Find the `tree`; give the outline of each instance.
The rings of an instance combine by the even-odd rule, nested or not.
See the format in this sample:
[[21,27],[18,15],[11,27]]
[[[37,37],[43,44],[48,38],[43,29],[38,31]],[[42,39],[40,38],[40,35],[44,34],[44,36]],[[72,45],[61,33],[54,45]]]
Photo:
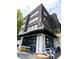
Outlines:
[[21,11],[19,10],[21,9],[17,9],[17,35],[19,33],[20,29],[23,24],[23,16]]

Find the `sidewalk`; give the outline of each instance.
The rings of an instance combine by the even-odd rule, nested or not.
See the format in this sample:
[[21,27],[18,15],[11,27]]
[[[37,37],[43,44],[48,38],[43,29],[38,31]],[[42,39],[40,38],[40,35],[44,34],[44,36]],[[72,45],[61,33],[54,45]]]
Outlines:
[[25,52],[17,52],[17,56],[21,58],[22,59],[34,59],[34,54],[32,54]]

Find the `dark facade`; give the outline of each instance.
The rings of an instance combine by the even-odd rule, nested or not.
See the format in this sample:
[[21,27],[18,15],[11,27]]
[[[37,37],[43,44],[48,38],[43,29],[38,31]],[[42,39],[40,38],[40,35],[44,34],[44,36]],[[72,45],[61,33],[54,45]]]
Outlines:
[[21,31],[25,32],[30,31],[36,30],[39,29],[43,29],[44,30],[45,29],[49,31],[50,32],[54,33],[54,29],[55,29],[59,28],[60,30],[61,26],[59,22],[56,14],[49,15],[47,11],[42,4],[40,5],[30,13],[24,18],[24,24],[21,29]]
[[57,36],[55,36],[54,31],[54,29],[59,28],[60,28],[61,25],[60,24],[56,15],[56,14],[49,15],[47,11],[42,4],[40,5],[36,8],[24,18],[24,23],[21,29],[20,30],[20,34],[19,32],[18,37],[22,37],[23,38],[22,43],[22,45],[26,46],[30,46],[30,48],[31,46],[30,51],[34,51],[35,53],[36,49],[36,44],[37,36],[41,33],[43,33],[45,36],[45,41],[46,47],[45,48],[55,47],[54,46],[53,42],[53,38],[57,38]]

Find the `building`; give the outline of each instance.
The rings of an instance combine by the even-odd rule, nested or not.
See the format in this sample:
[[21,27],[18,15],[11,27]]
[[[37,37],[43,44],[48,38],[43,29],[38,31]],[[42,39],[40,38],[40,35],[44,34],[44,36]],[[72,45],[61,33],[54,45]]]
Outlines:
[[50,49],[55,47],[59,47],[60,46],[56,44],[56,46],[54,42],[57,38],[58,40],[58,38],[55,34],[55,29],[60,29],[61,27],[61,26],[56,15],[56,14],[49,15],[49,14],[43,5],[42,4],[40,5],[28,14],[24,19],[24,23],[20,30],[19,34],[18,35],[19,39],[20,37],[21,39],[22,44],[19,46],[20,48],[24,46],[26,46],[27,49],[28,47],[30,52],[39,53],[47,53],[47,49]]

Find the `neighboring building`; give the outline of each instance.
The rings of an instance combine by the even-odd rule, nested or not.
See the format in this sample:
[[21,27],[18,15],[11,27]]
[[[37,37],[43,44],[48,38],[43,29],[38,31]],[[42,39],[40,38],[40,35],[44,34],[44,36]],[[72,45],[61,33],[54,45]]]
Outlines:
[[[30,13],[24,18],[24,23],[20,30],[19,34],[18,35],[19,38],[20,36],[22,44],[18,47],[22,47],[23,46],[30,47],[29,50],[36,53],[47,53],[46,49],[48,48],[51,49],[49,48],[54,48],[55,47],[54,40],[59,38],[55,35],[55,29],[60,29],[61,27],[61,26],[56,15],[56,14],[49,15],[47,11],[42,4],[40,5]],[[60,47],[59,45],[58,47]]]

